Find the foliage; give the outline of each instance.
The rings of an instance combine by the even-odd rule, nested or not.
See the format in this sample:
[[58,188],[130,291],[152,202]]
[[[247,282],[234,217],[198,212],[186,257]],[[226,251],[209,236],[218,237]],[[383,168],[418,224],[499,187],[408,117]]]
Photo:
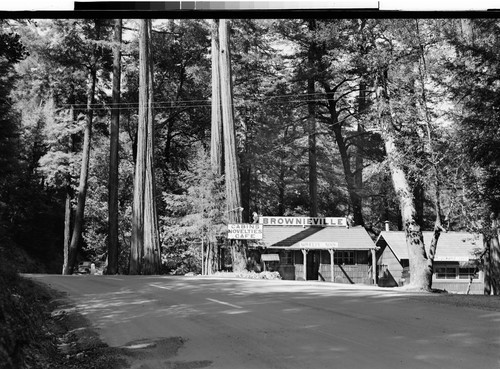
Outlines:
[[227,230],[224,193],[223,178],[216,176],[211,169],[209,155],[204,148],[199,145],[195,149],[195,153],[190,163],[190,170],[181,173],[179,181],[185,189],[181,194],[163,193],[163,200],[165,204],[166,214],[160,219],[162,246],[162,258],[164,266],[168,270],[181,269],[185,272],[192,271],[201,272],[201,243],[214,243]]
[[44,341],[45,322],[47,313],[46,308],[51,298],[50,294],[32,281],[21,278],[12,267],[12,262],[1,257],[0,262],[0,360],[3,368],[20,368],[43,365],[38,354]]

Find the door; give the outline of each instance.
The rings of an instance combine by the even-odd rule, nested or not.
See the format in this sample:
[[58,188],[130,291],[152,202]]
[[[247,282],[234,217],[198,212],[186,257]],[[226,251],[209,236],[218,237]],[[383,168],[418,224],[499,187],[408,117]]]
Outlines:
[[307,259],[307,280],[318,280],[319,275],[320,257],[320,251],[318,250],[311,250],[308,252]]

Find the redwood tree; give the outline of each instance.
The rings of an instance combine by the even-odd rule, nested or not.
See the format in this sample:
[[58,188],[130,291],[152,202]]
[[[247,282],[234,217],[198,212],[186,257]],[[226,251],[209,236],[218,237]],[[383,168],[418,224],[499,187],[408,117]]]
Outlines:
[[116,274],[118,271],[118,167],[119,159],[118,154],[119,138],[120,116],[120,89],[121,67],[122,19],[115,19],[114,25],[113,46],[113,84],[112,99],[113,105],[111,108],[111,121],[109,137],[110,145],[109,154],[108,209],[109,216],[108,225],[108,265],[107,274]]
[[[71,274],[75,265],[80,244],[80,240],[82,233],[84,218],[85,205],[87,193],[90,156],[93,118],[94,114],[93,108],[95,100],[95,96],[97,77],[97,66],[99,47],[94,44],[91,57],[88,79],[86,115],[83,149],[77,198],[77,204],[71,241],[68,252],[68,262],[63,270],[63,274]],[[100,20],[95,20],[95,39],[99,41],[100,35]]]
[[[220,53],[219,63],[220,67],[221,100],[222,110],[223,131],[226,191],[226,197],[228,217],[229,223],[242,223],[241,193],[239,169],[236,147],[233,106],[232,91],[228,23],[226,19],[221,19],[219,25]],[[240,241],[234,241],[231,248],[233,271],[243,271],[246,267],[246,252],[244,244]]]
[[131,246],[129,274],[155,274],[159,272],[160,260],[160,254],[158,224],[155,199],[154,156],[153,74],[151,48],[151,20],[140,20],[139,41],[139,111],[136,166],[135,171]]

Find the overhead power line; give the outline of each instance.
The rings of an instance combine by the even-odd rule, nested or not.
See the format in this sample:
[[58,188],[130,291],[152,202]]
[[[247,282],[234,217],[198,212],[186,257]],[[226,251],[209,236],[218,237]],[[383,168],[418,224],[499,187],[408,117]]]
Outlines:
[[[250,99],[241,99],[235,98],[236,106],[245,103],[266,102],[272,104],[297,103],[306,102],[321,102],[325,101],[325,93],[319,93],[266,96],[257,97]],[[197,108],[207,107],[211,106],[211,99],[202,99],[198,100],[194,100],[175,100],[155,101],[152,108],[161,109]],[[108,103],[104,104],[100,103],[91,104],[89,107],[86,103],[76,104],[63,104],[58,107],[62,109],[73,107],[78,110],[86,110],[88,107],[94,110],[109,110],[114,108],[134,110],[139,108],[139,102],[130,102],[128,103],[117,103],[119,104]]]

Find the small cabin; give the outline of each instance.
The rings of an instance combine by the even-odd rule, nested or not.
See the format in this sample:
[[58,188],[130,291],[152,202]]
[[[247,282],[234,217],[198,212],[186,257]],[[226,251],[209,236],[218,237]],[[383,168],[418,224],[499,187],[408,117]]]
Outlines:
[[[481,235],[464,232],[448,232],[441,233],[437,246],[434,261],[434,272],[432,282],[433,288],[445,290],[449,292],[466,293],[470,289],[469,293],[483,293],[484,285],[484,273],[477,268],[478,262],[475,256],[475,251],[483,248],[483,240]],[[380,249],[377,253],[378,285],[384,287],[401,286],[409,282],[409,259],[405,231],[382,231],[374,244]],[[433,236],[433,232],[423,232],[424,243],[427,253]]]
[[[261,217],[259,221],[263,226],[263,232],[262,239],[258,243],[263,250],[261,257],[266,265],[266,270],[272,269],[278,271],[283,279],[292,280],[308,280],[327,281],[339,283],[348,283],[375,284],[375,277],[372,266],[376,264],[375,245],[369,235],[363,227],[349,227],[345,218],[276,217]],[[266,260],[273,261],[267,264]]]

